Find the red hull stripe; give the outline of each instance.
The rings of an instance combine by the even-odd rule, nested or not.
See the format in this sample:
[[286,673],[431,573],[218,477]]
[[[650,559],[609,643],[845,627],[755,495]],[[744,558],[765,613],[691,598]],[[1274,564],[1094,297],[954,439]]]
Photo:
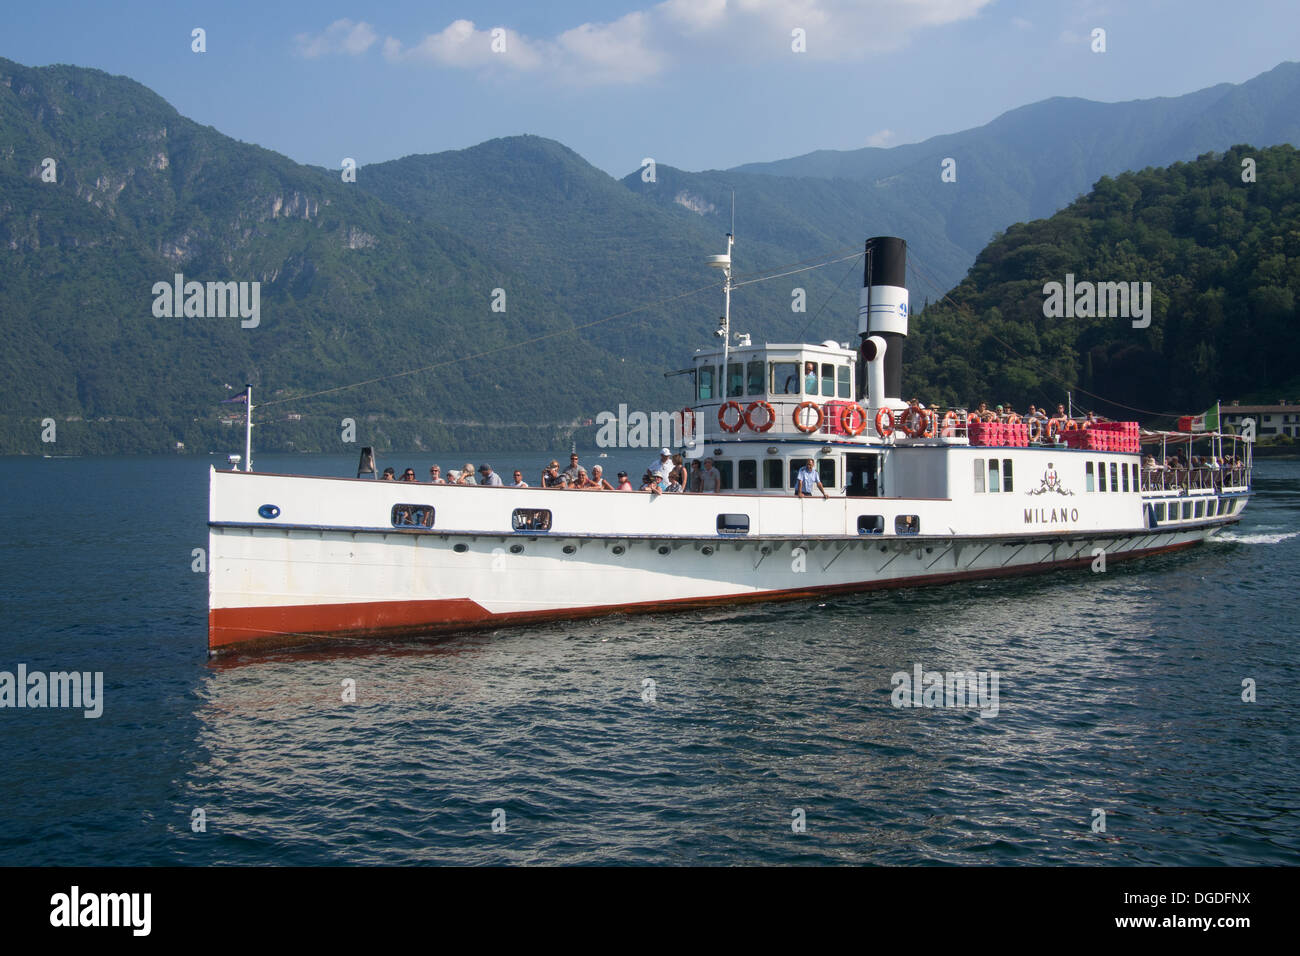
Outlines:
[[[652,613],[669,608],[684,609],[721,605],[805,599],[825,595],[934,585],[963,580],[1011,576],[1091,565],[1092,556],[1048,564],[935,574],[908,578],[692,598],[496,614],[467,598],[213,609],[209,613],[209,648],[212,652],[277,648],[306,643],[318,643],[325,637],[354,638],[415,635],[601,616],[616,613]],[[1199,540],[1107,556],[1111,562],[1181,550],[1199,544]]]

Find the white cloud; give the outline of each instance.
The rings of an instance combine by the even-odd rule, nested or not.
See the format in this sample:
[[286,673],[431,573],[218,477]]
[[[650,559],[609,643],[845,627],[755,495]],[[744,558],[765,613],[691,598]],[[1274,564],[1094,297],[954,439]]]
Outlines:
[[300,55],[307,58],[313,58],[332,53],[341,53],[349,55],[359,55],[365,53],[379,38],[371,25],[365,22],[355,22],[345,18],[334,21],[322,33],[314,35],[305,33],[299,34],[294,38]]
[[[478,29],[472,21],[461,19],[409,46],[390,36],[383,41],[382,52],[386,60],[424,62],[444,68],[504,68],[527,71],[544,71],[559,81],[581,85],[636,83],[658,76],[676,64],[719,63],[743,66],[791,60],[792,30],[804,30],[808,60],[852,60],[905,47],[915,32],[956,23],[974,17],[993,0],[667,0],[608,22],[585,22],[550,37],[530,38],[507,28]],[[340,19],[319,36],[300,35],[297,39],[303,56],[365,52],[377,39],[370,26]],[[493,40],[501,37],[504,30],[505,52],[494,52]]]
[[1031,30],[1033,26],[1032,22],[1022,17],[1013,17],[1010,21],[1012,26],[1019,30],[1026,31]]
[[889,129],[883,129],[867,137],[866,146],[871,147],[883,147],[889,145],[896,137],[895,131]]

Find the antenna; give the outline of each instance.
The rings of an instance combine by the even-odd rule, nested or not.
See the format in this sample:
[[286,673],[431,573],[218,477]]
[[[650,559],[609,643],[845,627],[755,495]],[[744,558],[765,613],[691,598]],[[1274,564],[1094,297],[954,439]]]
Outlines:
[[731,192],[731,234],[734,238],[735,232],[735,191],[733,186]]

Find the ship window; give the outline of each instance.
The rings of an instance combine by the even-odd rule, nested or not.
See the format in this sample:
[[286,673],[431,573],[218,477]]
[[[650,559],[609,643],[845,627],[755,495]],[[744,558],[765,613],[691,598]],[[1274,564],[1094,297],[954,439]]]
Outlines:
[[771,365],[772,375],[770,392],[774,394],[798,394],[799,388],[797,365],[793,362],[773,362]]
[[747,395],[759,395],[764,393],[764,362],[760,359],[747,362]]
[[1135,462],[1130,464],[1132,490],[1136,491],[1139,490],[1139,483],[1138,466]]
[[733,462],[728,460],[715,460],[714,467],[719,473],[719,489],[724,491],[733,489]]
[[1129,492],[1129,471],[1126,464],[1121,464],[1120,468],[1122,479],[1122,492]]
[[780,459],[767,459],[763,461],[764,483],[764,488],[771,489],[783,488],[787,487],[783,481],[783,467]]
[[809,395],[818,395],[817,363],[813,361],[806,361],[803,366],[804,392]]
[[837,370],[838,382],[838,397],[843,398],[851,398],[851,390],[850,367],[847,365],[840,365]]
[[900,515],[895,517],[895,534],[915,534],[919,533],[919,517],[916,515]]
[[858,534],[882,534],[884,531],[884,519],[883,515],[859,515],[857,521],[857,528]]
[[823,363],[821,366],[822,379],[821,394],[825,396],[833,396],[835,393],[835,365],[828,363]]
[[1013,471],[1011,458],[1003,460],[1003,492],[1012,492],[1013,488]]
[[1166,517],[1166,504],[1162,502],[1156,504],[1155,509],[1156,517],[1157,521],[1164,521]]
[[1085,463],[1085,490],[1088,492],[1095,492],[1094,466],[1093,462],[1089,461]]
[[714,380],[715,372],[713,366],[701,366],[698,371],[698,400],[710,400],[715,397],[714,384]]
[[999,461],[996,459],[990,459],[988,465],[988,475],[987,488],[990,493],[996,493],[1000,491],[999,470]]
[[1097,463],[1098,483],[1098,490],[1103,493],[1107,491],[1106,480],[1106,470],[1105,463],[1100,461]]
[[718,534],[748,534],[750,526],[750,520],[748,514],[718,514],[716,524]]
[[978,458],[974,460],[974,491],[982,494],[985,490],[985,460]]
[[547,509],[514,509],[512,516],[512,526],[515,531],[547,531],[551,530],[552,516],[551,511]]
[[758,489],[758,472],[757,461],[752,458],[738,461],[738,481],[737,488],[741,490]]
[[1110,466],[1110,488],[1111,492],[1118,492],[1119,490],[1117,467],[1117,463],[1111,461]]
[[1218,503],[1217,514],[1221,515],[1225,514],[1227,504],[1229,503],[1225,500],[1221,499]]
[[737,397],[743,395],[743,367],[742,363],[728,363],[727,368],[727,397]]
[[1182,503],[1182,519],[1188,519],[1192,517],[1192,503],[1190,501]]
[[1195,517],[1199,518],[1204,517],[1205,511],[1205,504],[1204,500],[1199,500],[1195,502]]
[[821,459],[817,462],[818,466],[819,476],[824,488],[829,489],[836,487],[836,463],[834,459]]
[[397,504],[392,507],[391,514],[391,522],[394,527],[417,527],[432,528],[434,524],[435,510],[433,506],[424,504]]

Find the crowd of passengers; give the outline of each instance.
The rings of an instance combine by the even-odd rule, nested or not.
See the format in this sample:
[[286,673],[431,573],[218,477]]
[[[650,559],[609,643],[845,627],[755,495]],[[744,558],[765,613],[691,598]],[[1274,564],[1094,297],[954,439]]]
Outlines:
[[[653,494],[700,493],[718,493],[722,491],[721,474],[711,457],[691,461],[689,468],[680,454],[672,454],[668,448],[662,448],[658,460],[643,472],[639,486],[633,485],[626,472],[618,471],[616,486],[603,477],[603,466],[595,465],[589,473],[580,463],[577,453],[570,454],[569,467],[561,471],[558,460],[551,460],[540,475],[539,488],[614,491],[639,491]],[[430,466],[428,483],[530,488],[519,469],[512,472],[513,481],[507,484],[488,464],[480,465],[476,472],[472,463],[467,463],[458,471],[449,471],[444,479],[439,465]],[[801,497],[818,493],[828,498],[814,462],[809,458],[796,476],[794,494]],[[408,467],[399,478],[391,467],[384,470],[380,480],[418,482],[414,469]]]

